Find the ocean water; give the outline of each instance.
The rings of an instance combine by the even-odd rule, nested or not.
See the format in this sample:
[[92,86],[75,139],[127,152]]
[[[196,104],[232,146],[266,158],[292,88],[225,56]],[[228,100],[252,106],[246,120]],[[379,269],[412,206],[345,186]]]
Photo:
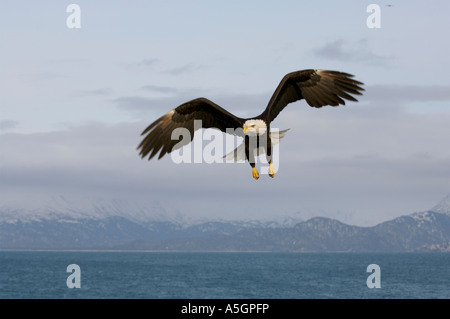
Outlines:
[[[36,252],[14,251],[0,251],[0,299],[31,299],[113,299],[117,298],[152,299],[332,299],[399,299],[422,298],[433,299],[450,298],[450,253],[444,253],[307,253],[201,253],[137,252],[64,252],[42,251]],[[369,288],[367,282],[370,275],[369,283],[379,283],[379,288]],[[68,265],[78,265],[79,271],[67,270]],[[366,268],[374,264],[380,267],[375,272]],[[81,288],[68,288],[77,282]]]

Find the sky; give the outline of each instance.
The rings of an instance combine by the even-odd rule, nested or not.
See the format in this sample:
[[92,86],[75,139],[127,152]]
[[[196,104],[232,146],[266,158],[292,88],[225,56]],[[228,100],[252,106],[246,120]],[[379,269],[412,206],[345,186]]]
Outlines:
[[[304,219],[324,215],[354,225],[370,226],[399,216],[429,209],[450,193],[450,69],[450,43],[448,39],[450,2],[441,1],[308,1],[132,1],[7,1],[0,0],[0,207],[36,208],[60,195],[81,204],[94,199],[123,201],[167,209],[191,218],[268,220],[283,217]],[[311,108],[303,101],[292,103],[272,122],[272,128],[291,129],[279,144],[277,170],[274,180],[264,173],[256,182],[247,163],[175,163],[171,156],[149,161],[140,158],[136,149],[141,140],[141,132],[154,120],[184,102],[203,95],[240,117],[251,117],[262,112],[282,77],[289,72],[312,68],[348,72],[364,83],[365,92],[357,102],[338,107]],[[366,10],[371,3],[379,6],[379,28],[369,28],[367,21],[373,13]],[[80,7],[79,28],[69,28],[73,12],[66,9],[72,2]]]

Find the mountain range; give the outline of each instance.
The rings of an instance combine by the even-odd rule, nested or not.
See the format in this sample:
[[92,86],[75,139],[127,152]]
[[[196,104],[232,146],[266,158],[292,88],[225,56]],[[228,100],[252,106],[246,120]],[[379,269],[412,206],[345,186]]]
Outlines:
[[[71,203],[63,198],[56,201],[62,204],[35,211],[22,211],[4,207],[0,209],[0,249],[7,250],[139,250],[162,251],[266,251],[299,252],[399,252],[426,251],[450,251],[450,194],[430,210],[403,216],[369,227],[364,227],[345,224],[335,219],[320,217],[316,217],[303,221],[290,220],[265,222],[259,221],[216,221],[188,222],[177,214],[170,214],[157,204],[152,207],[131,207],[128,203],[120,202],[97,203],[81,210],[71,207]],[[158,211],[149,219],[146,210]]]

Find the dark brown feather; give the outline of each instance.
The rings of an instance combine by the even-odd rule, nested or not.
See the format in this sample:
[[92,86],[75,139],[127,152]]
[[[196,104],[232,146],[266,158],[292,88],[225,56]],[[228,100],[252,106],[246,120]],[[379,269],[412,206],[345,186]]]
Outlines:
[[[149,160],[159,153],[158,159],[162,158],[164,155],[173,151],[175,146],[178,148],[191,142],[193,138],[195,130],[200,128],[200,127],[194,127],[194,120],[201,120],[201,129],[202,128],[215,128],[228,133],[226,130],[232,128],[235,133],[239,135],[240,131],[234,129],[242,127],[244,120],[235,116],[211,101],[205,98],[198,98],[187,102],[170,111],[152,123],[143,131],[141,135],[146,135],[138,147],[142,158],[149,156]],[[178,128],[185,128],[190,134],[190,141],[182,140],[182,136],[177,139],[172,140],[172,132]]]
[[326,105],[334,106],[345,105],[345,100],[356,101],[358,100],[349,94],[361,95],[364,90],[361,86],[363,83],[352,79],[353,75],[343,72],[311,69],[288,73],[281,81],[271,98],[266,109],[259,117],[269,123],[274,120],[283,109],[290,103],[303,99],[305,99],[308,104],[313,107],[319,108]]

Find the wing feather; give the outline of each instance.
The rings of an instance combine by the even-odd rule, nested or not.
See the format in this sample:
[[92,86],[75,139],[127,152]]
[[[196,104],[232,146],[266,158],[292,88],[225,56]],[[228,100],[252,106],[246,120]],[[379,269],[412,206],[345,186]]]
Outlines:
[[310,69],[288,73],[281,81],[271,98],[266,109],[260,116],[272,122],[284,108],[290,103],[303,99],[305,99],[309,106],[319,108],[328,105],[332,106],[345,105],[345,100],[357,102],[357,99],[350,94],[361,95],[364,90],[362,87],[363,83],[353,79],[353,75],[343,72],[323,70],[314,70]]
[[[198,98],[187,102],[170,111],[152,123],[143,131],[141,135],[146,135],[137,148],[140,152],[142,158],[148,156],[149,160],[159,153],[158,160],[166,154],[171,152],[175,147],[178,148],[191,142],[193,138],[195,130],[199,128],[215,128],[227,133],[227,128],[233,128],[233,133],[239,134],[241,130],[234,130],[243,125],[243,119],[237,117],[211,101],[205,98]],[[182,135],[177,139],[172,139],[172,132],[178,128],[184,128],[190,133],[190,140],[184,140]],[[201,120],[201,126],[197,127],[193,124],[195,120]]]

